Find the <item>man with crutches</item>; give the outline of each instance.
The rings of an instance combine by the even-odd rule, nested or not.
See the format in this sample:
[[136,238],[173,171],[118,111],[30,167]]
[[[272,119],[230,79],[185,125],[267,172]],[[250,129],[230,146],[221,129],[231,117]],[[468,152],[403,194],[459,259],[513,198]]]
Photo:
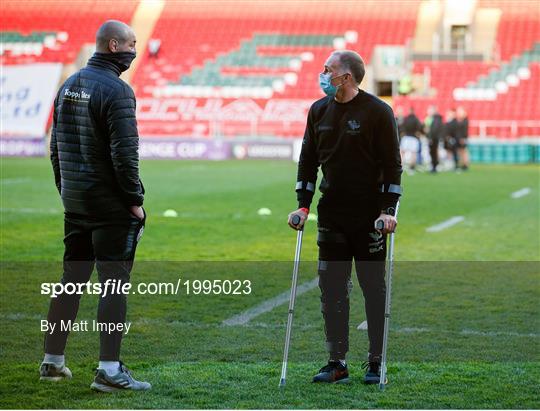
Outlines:
[[[321,310],[323,315],[329,361],[313,378],[313,382],[341,383],[350,381],[346,358],[349,335],[349,295],[352,284],[351,279],[352,263],[354,259],[357,276],[364,296],[369,338],[369,350],[364,380],[365,384],[378,384],[380,379],[384,329],[386,288],[385,283],[386,234],[393,232],[397,223],[395,212],[401,192],[401,175],[402,171],[397,129],[392,109],[380,99],[358,88],[366,72],[361,57],[355,52],[346,50],[333,52],[325,63],[319,79],[321,88],[327,96],[314,103],[310,109],[299,162],[296,189],[299,208],[289,215],[288,225],[297,230],[302,229],[314,194],[318,168],[321,167],[323,176],[319,187],[322,194],[318,207],[319,285],[321,292]],[[382,225],[375,229],[375,222],[380,220]]]

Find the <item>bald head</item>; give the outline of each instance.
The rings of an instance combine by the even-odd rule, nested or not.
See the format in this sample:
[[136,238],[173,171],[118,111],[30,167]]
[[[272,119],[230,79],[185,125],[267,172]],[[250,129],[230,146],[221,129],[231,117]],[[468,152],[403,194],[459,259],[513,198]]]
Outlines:
[[113,20],[109,20],[101,25],[96,34],[96,51],[103,53],[113,53],[127,51],[135,52],[136,37],[131,27],[121,21]]

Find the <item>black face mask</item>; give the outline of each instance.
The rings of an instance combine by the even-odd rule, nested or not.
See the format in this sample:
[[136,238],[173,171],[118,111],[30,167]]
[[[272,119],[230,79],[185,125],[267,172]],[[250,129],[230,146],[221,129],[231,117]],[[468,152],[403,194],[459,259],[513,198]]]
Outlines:
[[122,72],[128,70],[132,62],[136,57],[136,52],[127,52],[105,53],[95,53],[101,58],[103,58],[115,64],[116,67]]

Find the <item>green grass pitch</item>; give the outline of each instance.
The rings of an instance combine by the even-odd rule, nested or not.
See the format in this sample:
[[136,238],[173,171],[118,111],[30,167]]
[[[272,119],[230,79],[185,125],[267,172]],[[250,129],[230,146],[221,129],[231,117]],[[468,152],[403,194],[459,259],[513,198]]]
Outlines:
[[[389,385],[385,391],[361,383],[367,346],[367,333],[355,329],[364,319],[362,295],[355,279],[351,305],[351,349],[348,357],[352,381],[348,386],[311,385],[310,378],[326,361],[318,288],[298,296],[286,390],[278,390],[287,308],[285,303],[241,326],[223,326],[222,321],[289,290],[296,234],[286,226],[286,216],[295,206],[295,163],[263,161],[198,162],[143,161],[141,174],[146,187],[147,227],[139,247],[131,282],[175,282],[179,279],[250,279],[253,285],[251,295],[130,295],[127,321],[134,322],[123,344],[123,359],[137,378],[149,380],[154,388],[146,393],[95,394],[89,388],[98,354],[98,333],[71,333],[66,353],[67,363],[74,373],[73,380],[53,384],[38,381],[38,368],[42,355],[42,335],[38,322],[46,316],[48,297],[40,294],[40,283],[59,281],[63,246],[62,208],[47,159],[3,159],[1,163],[0,351],[1,355],[0,408],[473,408],[540,408],[540,283],[539,168],[535,166],[475,166],[467,173],[418,174],[403,177],[404,193],[399,217],[389,350]],[[300,284],[316,277],[316,223],[309,222],[305,231]],[[96,312],[96,296],[84,295],[78,318],[92,320]],[[463,222],[439,232],[426,232],[426,228],[455,216],[464,216]],[[511,193],[525,187],[532,189],[529,195],[513,199]],[[162,217],[167,208],[178,211],[178,218]],[[258,208],[270,207],[272,216],[258,216]]]

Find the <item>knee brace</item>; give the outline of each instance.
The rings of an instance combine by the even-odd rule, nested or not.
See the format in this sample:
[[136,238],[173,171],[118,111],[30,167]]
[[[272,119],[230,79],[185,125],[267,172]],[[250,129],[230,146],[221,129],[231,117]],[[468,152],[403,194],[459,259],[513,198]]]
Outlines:
[[341,233],[332,231],[329,228],[319,227],[318,230],[317,243],[319,246],[324,243],[341,244],[346,244],[347,241],[345,235]]
[[348,350],[349,301],[348,294],[344,299],[328,301],[321,299],[321,312],[322,312],[325,324],[326,346],[329,353],[337,358],[343,358],[339,355],[344,355]]

